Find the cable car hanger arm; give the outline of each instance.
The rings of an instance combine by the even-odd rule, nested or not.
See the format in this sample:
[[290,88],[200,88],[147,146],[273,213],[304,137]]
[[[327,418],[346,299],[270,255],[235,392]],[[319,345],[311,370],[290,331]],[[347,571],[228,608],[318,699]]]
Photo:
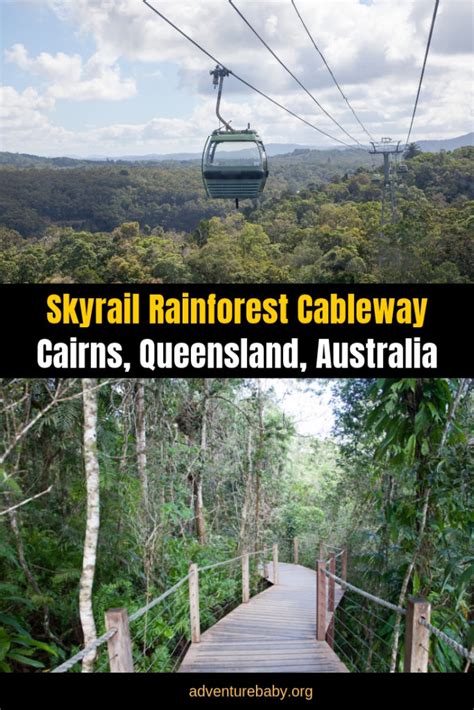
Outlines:
[[213,83],[214,87],[218,86],[218,91],[216,107],[216,115],[218,119],[225,127],[227,131],[232,132],[236,132],[230,125],[230,123],[224,120],[220,113],[220,105],[221,101],[224,77],[229,76],[230,72],[225,68],[217,64],[215,69],[210,71],[210,73],[213,77]]

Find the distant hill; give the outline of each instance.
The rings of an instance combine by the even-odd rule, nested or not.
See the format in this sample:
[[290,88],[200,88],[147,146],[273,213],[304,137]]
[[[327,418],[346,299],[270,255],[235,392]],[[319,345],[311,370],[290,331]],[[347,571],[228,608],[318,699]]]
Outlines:
[[22,168],[39,167],[37,168],[48,167],[56,167],[60,168],[69,167],[83,167],[88,164],[95,165],[95,161],[84,159],[77,159],[69,157],[55,157],[51,158],[22,153],[0,152],[0,167],[7,165]]
[[[67,156],[51,158],[22,153],[0,152],[0,165],[10,165],[20,167],[81,167],[105,164],[126,165],[132,163],[140,164],[153,163],[169,163],[173,162],[180,163],[193,163],[201,161],[201,153],[183,153],[132,155],[111,158],[97,155],[84,158]],[[331,154],[335,151],[342,153],[346,150],[352,153],[357,147],[352,149],[326,148],[318,148],[314,146],[308,146],[293,144],[267,144],[266,150],[269,157],[288,155],[303,155],[313,152]],[[239,151],[236,155],[241,157],[245,156],[245,151]]]
[[[104,164],[126,165],[132,163],[138,163],[195,162],[201,160],[201,153],[194,153],[190,152],[162,154],[128,155],[111,158],[104,156],[89,156],[85,158],[67,156],[50,158],[24,153],[0,152],[0,167],[6,165],[20,167],[83,167]],[[269,157],[282,156],[307,156],[312,153],[331,155],[336,151],[342,154],[348,151],[353,157],[354,151],[363,152],[355,146],[351,148],[323,148],[318,146],[278,143],[270,143],[265,146]],[[474,132],[450,139],[436,140],[421,140],[416,142],[424,152],[452,151],[458,148],[474,145]]]
[[[120,156],[115,159],[129,162],[150,161],[148,162],[163,161],[188,161],[201,159],[201,152],[197,153],[188,152],[186,153],[155,154],[149,154],[140,156],[132,155],[128,155]],[[296,150],[327,150],[324,148],[319,148],[316,146],[293,144],[285,144],[271,143],[265,145],[267,153],[270,157],[278,155],[293,153]],[[104,156],[88,156],[88,160],[105,160]]]
[[[436,140],[416,141],[424,152],[438,152],[441,150],[451,151],[457,148],[474,145],[474,133],[472,133],[450,139]],[[201,160],[201,153],[190,153],[151,154],[140,156],[132,155],[118,156],[115,160],[130,162],[151,161],[149,162],[162,161],[180,161]],[[333,147],[329,148],[312,145],[270,143],[265,145],[267,153],[270,157],[280,155],[291,154],[295,152],[318,151],[323,152],[331,150],[348,150],[344,148]],[[98,160],[103,161],[107,159],[103,156],[89,156],[88,160]],[[353,148],[357,149],[356,145]]]
[[450,139],[438,140],[426,140],[416,141],[417,145],[425,152],[438,152],[442,150],[451,151],[461,147],[472,146],[474,145],[474,132],[471,132],[462,136]]

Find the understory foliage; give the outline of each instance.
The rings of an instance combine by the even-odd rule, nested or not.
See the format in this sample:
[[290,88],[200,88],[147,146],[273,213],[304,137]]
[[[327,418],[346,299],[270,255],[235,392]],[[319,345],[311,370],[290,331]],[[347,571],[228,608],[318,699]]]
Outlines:
[[[300,563],[313,566],[319,543],[349,546],[349,581],[403,607],[409,594],[423,595],[433,603],[432,622],[466,647],[472,644],[473,519],[472,512],[473,397],[470,382],[451,379],[344,380],[331,385],[335,392],[336,432],[327,440],[300,436],[268,387],[257,380],[152,379],[97,382],[98,419],[97,444],[100,472],[100,531],[92,601],[97,633],[104,632],[104,611],[125,606],[131,614],[186,575],[191,561],[202,567],[237,556],[243,549],[253,552],[279,539],[281,559],[291,561],[293,537],[300,538]],[[0,671],[27,671],[54,667],[81,647],[83,637],[78,611],[78,591],[81,574],[86,518],[86,497],[82,440],[83,419],[80,380],[14,380],[1,380],[2,468],[0,486]],[[350,593],[336,613],[336,651],[352,670],[388,670],[394,653],[396,670],[400,670],[404,636],[396,643],[396,616]],[[186,583],[173,595],[131,625],[136,670],[174,670],[190,640]],[[239,561],[201,573],[201,623],[205,630],[241,601]],[[432,639],[431,670],[462,671],[466,662],[440,641]],[[262,588],[258,556],[251,556],[252,592]],[[107,669],[106,650],[101,650],[95,663],[98,670]],[[18,504],[44,490],[45,494],[15,509]]]
[[[350,570],[354,583],[391,602],[403,606],[410,595],[425,597],[433,604],[432,623],[469,649],[474,644],[473,601],[474,560],[472,556],[474,532],[473,505],[473,429],[474,401],[470,382],[462,380],[427,379],[347,380],[338,384],[339,408],[337,427],[341,443],[339,465],[344,467],[345,476],[337,491],[340,504],[352,509],[347,538],[351,552]],[[403,655],[403,634],[394,648],[395,614],[351,594],[344,602],[341,613],[349,616],[344,622],[350,629],[341,629],[343,647],[359,670],[401,670]],[[433,638],[430,661],[432,670],[443,671],[463,670],[467,662],[444,643]],[[365,634],[368,641],[359,653],[351,652],[355,632],[360,644]],[[362,600],[363,609],[356,613]],[[358,626],[363,622],[363,634]]]

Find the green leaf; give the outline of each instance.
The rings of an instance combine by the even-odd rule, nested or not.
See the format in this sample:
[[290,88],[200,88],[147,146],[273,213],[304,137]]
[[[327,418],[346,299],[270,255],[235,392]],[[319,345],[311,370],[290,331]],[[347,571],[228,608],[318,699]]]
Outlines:
[[0,623],[1,623],[7,626],[10,626],[15,629],[18,633],[27,635],[27,632],[13,616],[6,614],[0,612]]
[[404,453],[408,462],[411,464],[414,460],[416,447],[416,437],[413,433],[409,438],[406,445],[404,449]]
[[9,654],[9,658],[25,665],[40,669],[45,667],[43,663],[34,659],[28,657],[21,653],[16,652],[12,652]]
[[467,583],[473,576],[474,578],[474,564],[471,564],[461,575],[459,580],[461,584]]
[[1,482],[2,487],[15,494],[21,496],[22,492],[21,488],[18,483],[14,478],[10,477],[5,477]]
[[54,656],[58,656],[58,650],[50,645],[44,642],[39,641],[30,637],[26,637],[25,641],[27,645],[34,647],[34,649],[39,649],[44,651]]
[[413,593],[414,595],[418,595],[420,590],[421,585],[420,578],[417,571],[415,570],[413,574]]

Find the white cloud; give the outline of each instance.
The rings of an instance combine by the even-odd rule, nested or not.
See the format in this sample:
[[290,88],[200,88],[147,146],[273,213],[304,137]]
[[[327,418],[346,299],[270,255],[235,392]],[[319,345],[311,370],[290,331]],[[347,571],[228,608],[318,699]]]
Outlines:
[[4,52],[7,61],[15,64],[23,70],[39,77],[48,82],[45,94],[56,99],[68,99],[76,101],[95,100],[122,100],[132,96],[137,92],[134,79],[122,79],[118,65],[111,63],[102,53],[95,53],[85,64],[79,54],[70,55],[60,52],[54,55],[44,52],[40,53],[37,57],[30,57],[24,45],[16,44]]
[[[168,62],[178,66],[178,82],[171,90],[194,100],[194,109],[177,110],[174,118],[159,116],[159,107],[152,118],[134,123],[121,120],[119,107],[113,125],[76,131],[69,152],[139,152],[142,147],[148,152],[169,152],[199,149],[209,131],[217,125],[214,112],[215,98],[209,75],[211,61],[137,0],[46,0],[57,16],[80,36],[95,43],[95,53],[87,62],[77,54],[43,52],[33,58],[21,43],[9,48],[6,58],[41,81],[35,97],[27,100],[51,103],[29,109],[48,132],[54,131],[45,113],[55,99],[82,101],[89,99],[120,100],[134,95],[137,89],[134,79],[121,77],[119,60],[148,65],[142,76],[164,76]],[[375,136],[387,135],[404,140],[410,119],[433,7],[433,0],[374,0],[370,5],[354,0],[296,0],[299,10],[356,110]],[[238,74],[332,135],[347,139],[278,64],[226,2],[218,0],[172,2],[168,0],[151,0],[170,19]],[[470,33],[472,10],[470,0],[441,3],[413,138],[444,138],[472,130],[472,39]],[[235,0],[236,4],[295,73],[344,127],[361,140],[365,138],[301,25],[290,2],[260,2]],[[278,109],[230,77],[225,84],[222,112],[237,127],[250,121],[269,142],[296,142],[329,146],[334,144]],[[66,134],[57,128],[59,148]],[[52,142],[48,153],[55,152]]]
[[21,150],[21,146],[28,144],[42,147],[43,151],[50,141],[59,146],[66,140],[72,138],[72,134],[62,128],[52,124],[44,112],[52,107],[54,103],[51,98],[41,96],[34,88],[28,88],[21,92],[10,86],[0,86],[0,125],[2,129],[2,145],[4,150]]
[[[370,6],[355,0],[334,0],[316,3],[312,0],[297,0],[298,8],[352,102],[372,113],[377,106],[383,106],[383,112],[375,110],[381,120],[399,114],[400,90],[406,87],[409,98],[413,102],[433,6],[432,0],[375,0]],[[195,94],[210,95],[208,71],[211,62],[143,4],[134,0],[75,0],[50,0],[51,5],[62,18],[75,23],[83,33],[92,34],[99,50],[115,60],[120,56],[133,60],[152,63],[171,61],[179,64],[181,87]],[[292,101],[296,85],[265,49],[227,2],[211,0],[197,3],[156,0],[155,6],[234,71],[285,103]],[[236,0],[236,4],[288,65],[297,72],[300,79],[319,97],[328,89],[324,105],[331,112],[339,113],[345,120],[349,129],[362,137],[325,68],[304,31],[290,3]],[[459,45],[466,46],[472,18],[472,10],[469,0],[458,0],[441,7],[433,43],[426,83],[445,82],[459,74],[468,87],[472,79],[470,64],[459,57]],[[318,114],[310,100],[299,92],[306,113],[316,118]],[[225,94],[248,92],[242,85],[229,80]],[[435,59],[441,56],[448,58],[442,74],[436,70]],[[417,129],[423,135],[430,127],[418,124]],[[411,107],[407,97],[405,112],[408,120]]]

